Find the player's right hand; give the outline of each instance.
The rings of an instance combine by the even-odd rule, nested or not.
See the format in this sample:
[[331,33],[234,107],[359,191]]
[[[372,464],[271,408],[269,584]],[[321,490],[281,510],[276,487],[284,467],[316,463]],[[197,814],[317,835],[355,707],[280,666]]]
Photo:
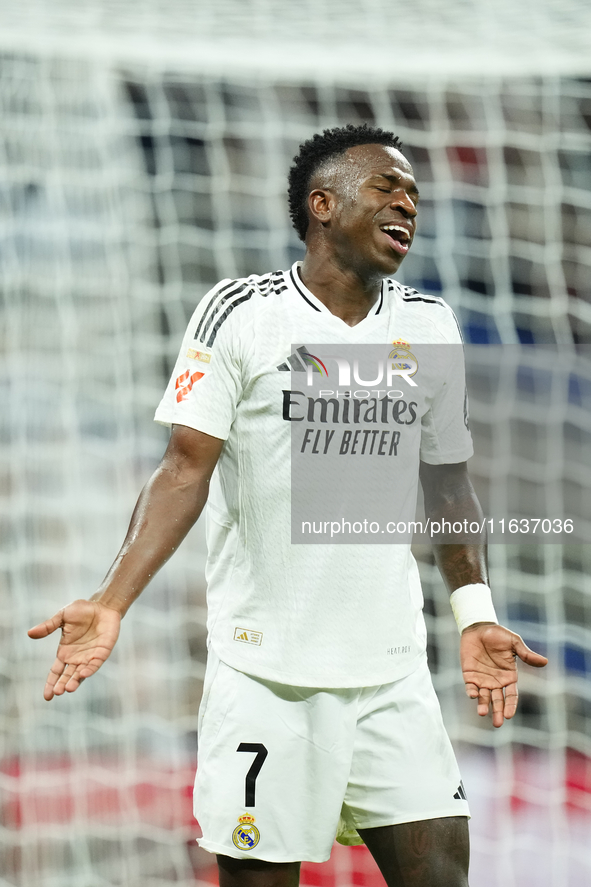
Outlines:
[[79,599],[66,606],[50,619],[35,626],[28,631],[28,636],[35,639],[44,638],[61,627],[62,632],[55,660],[50,670],[44,690],[44,697],[47,701],[66,692],[72,693],[78,688],[82,681],[96,672],[110,655],[119,635],[121,617],[118,611],[98,602]]

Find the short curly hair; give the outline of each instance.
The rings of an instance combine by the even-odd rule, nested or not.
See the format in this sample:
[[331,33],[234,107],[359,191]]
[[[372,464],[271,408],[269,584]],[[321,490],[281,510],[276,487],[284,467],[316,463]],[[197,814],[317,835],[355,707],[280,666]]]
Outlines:
[[349,148],[365,144],[380,144],[400,150],[402,144],[397,136],[390,132],[366,124],[355,126],[349,123],[347,126],[324,130],[322,134],[316,134],[300,146],[299,153],[293,158],[294,163],[289,172],[288,181],[288,195],[289,211],[293,225],[301,240],[305,241],[309,221],[307,203],[311,178],[324,162],[346,152]]

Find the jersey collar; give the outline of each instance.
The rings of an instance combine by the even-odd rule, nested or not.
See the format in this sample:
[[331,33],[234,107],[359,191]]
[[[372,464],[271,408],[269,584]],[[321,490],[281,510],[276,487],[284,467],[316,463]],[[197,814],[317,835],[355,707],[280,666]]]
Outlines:
[[[312,310],[326,314],[332,314],[328,308],[306,287],[301,279],[299,272],[302,262],[297,260],[290,269],[289,275],[292,285],[303,301],[309,305]],[[364,319],[364,320],[375,315],[379,314],[382,309],[384,301],[384,293],[387,286],[387,282],[382,280],[380,295]]]

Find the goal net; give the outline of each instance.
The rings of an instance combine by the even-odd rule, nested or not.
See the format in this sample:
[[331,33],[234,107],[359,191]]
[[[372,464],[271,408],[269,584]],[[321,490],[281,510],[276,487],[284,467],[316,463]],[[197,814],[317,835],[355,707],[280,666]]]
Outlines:
[[[417,1],[401,14],[379,0],[284,4],[270,0],[207,2],[29,2],[0,11],[2,342],[0,666],[0,887],[131,887],[216,882],[211,856],[196,849],[190,797],[196,753],[196,722],[206,655],[203,532],[199,525],[129,613],[116,652],[99,674],[72,696],[45,704],[40,693],[57,641],[28,642],[25,630],[74,598],[92,594],[120,545],[137,492],[162,454],[167,435],[151,422],[189,314],[217,280],[284,268],[303,255],[286,210],[286,173],[299,143],[324,127],[366,122],[394,130],[401,138],[421,189],[420,231],[398,279],[452,304],[470,344],[552,346],[583,361],[572,400],[552,388],[538,401],[514,399],[502,440],[495,449],[497,412],[484,397],[471,400],[477,447],[473,470],[480,489],[508,516],[515,488],[552,495],[535,449],[551,427],[565,444],[553,450],[553,483],[570,489],[586,522],[589,495],[590,387],[583,346],[591,341],[591,68],[589,7],[574,0],[533,4]],[[457,630],[428,546],[419,546],[434,678],[472,807],[473,882],[488,887],[535,883],[541,887],[579,887],[591,879],[587,834],[591,820],[591,549],[583,544],[515,541],[491,547],[491,571],[499,617],[551,660],[543,673],[521,668],[521,712],[499,731],[478,719],[460,684]],[[337,848],[326,866],[305,866],[302,883],[341,886],[382,883],[364,848]]]

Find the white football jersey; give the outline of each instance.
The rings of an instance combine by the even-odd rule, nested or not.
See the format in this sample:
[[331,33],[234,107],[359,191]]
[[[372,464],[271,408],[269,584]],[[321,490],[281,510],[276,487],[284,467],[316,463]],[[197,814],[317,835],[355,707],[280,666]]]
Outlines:
[[[389,279],[383,281],[381,294],[367,316],[352,328],[328,310],[300,281],[297,262],[290,270],[221,282],[202,299],[189,323],[173,374],[154,418],[163,425],[182,424],[226,441],[212,479],[207,509],[208,636],[219,658],[234,668],[265,679],[291,685],[334,688],[378,685],[399,679],[419,666],[427,645],[418,569],[408,544],[291,544],[291,472],[290,369],[298,369],[294,343],[359,344],[458,344],[462,341],[454,314],[441,298],[422,295]],[[409,471],[404,472],[404,496],[416,499],[419,458],[433,465],[466,461],[473,452],[465,414],[465,387],[433,377],[422,408]]]

